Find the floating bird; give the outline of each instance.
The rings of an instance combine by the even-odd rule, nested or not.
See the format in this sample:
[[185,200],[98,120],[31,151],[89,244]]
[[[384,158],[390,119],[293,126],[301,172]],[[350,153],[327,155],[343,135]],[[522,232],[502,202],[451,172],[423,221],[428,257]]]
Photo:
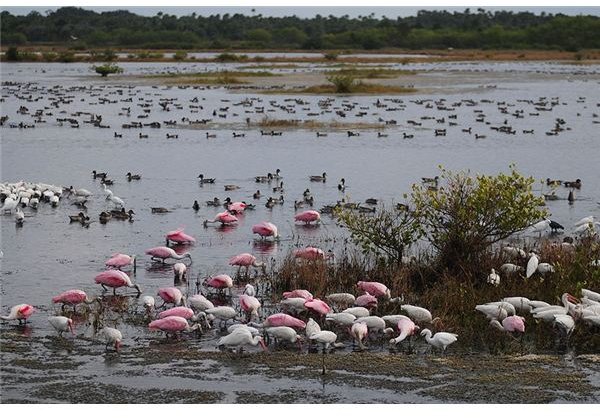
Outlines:
[[309,176],[310,181],[315,182],[326,182],[326,174],[324,171],[323,174],[320,176]]

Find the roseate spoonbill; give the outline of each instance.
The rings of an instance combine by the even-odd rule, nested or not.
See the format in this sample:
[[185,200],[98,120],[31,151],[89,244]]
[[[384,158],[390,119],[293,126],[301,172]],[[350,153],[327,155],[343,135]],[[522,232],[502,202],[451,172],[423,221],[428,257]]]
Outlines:
[[259,235],[263,239],[268,237],[272,237],[276,240],[278,240],[279,236],[277,227],[272,223],[264,221],[260,223],[253,226],[252,228],[252,232]]
[[204,227],[208,227],[208,223],[220,223],[223,225],[229,225],[238,222],[238,218],[232,214],[227,211],[226,211],[218,214],[217,214],[213,220],[205,220],[204,223]]
[[286,314],[282,313],[278,313],[267,317],[263,324],[266,327],[284,326],[288,326],[294,328],[303,329],[307,326],[302,320],[298,319]]
[[118,253],[114,253],[110,259],[105,262],[105,264],[108,268],[112,268],[121,269],[130,265],[133,265],[133,270],[135,274],[136,270],[136,256],[131,256],[124,254]]
[[329,252],[326,256],[322,249],[311,247],[305,247],[307,248],[294,250],[294,257],[312,261],[313,260],[323,260],[327,258],[332,258],[334,253]]
[[28,304],[20,304],[12,307],[8,316],[0,316],[0,319],[5,320],[18,320],[20,324],[26,323],[28,318],[35,312],[35,308]]
[[188,320],[192,319],[195,320],[196,318],[193,310],[184,306],[177,306],[163,311],[158,314],[158,319],[162,319],[171,316],[178,316]]
[[185,233],[183,228],[176,229],[178,230],[168,232],[166,236],[166,245],[169,245],[169,241],[177,244],[189,244],[197,242],[195,238]]
[[84,291],[77,289],[73,289],[64,292],[59,295],[52,298],[52,303],[62,303],[63,310],[65,305],[73,305],[73,311],[75,312],[77,305],[83,303],[87,304],[91,304],[95,302],[101,303],[101,298],[89,299],[87,295]]
[[296,289],[296,290],[285,292],[281,295],[285,298],[289,298],[298,297],[302,298],[306,300],[311,300],[313,299],[313,295],[307,290],[301,289]]
[[107,286],[113,288],[113,294],[116,294],[116,289],[122,287],[131,287],[136,289],[138,293],[138,297],[142,292],[140,286],[131,282],[131,280],[127,274],[119,270],[108,270],[99,274],[95,278],[95,282],[101,285],[106,292]]
[[378,303],[377,298],[366,292],[365,294],[361,295],[355,299],[354,305],[356,306],[369,308],[376,307]]
[[186,275],[187,277],[187,268],[185,264],[183,263],[177,263],[173,265],[174,276],[174,280],[175,284],[178,284],[187,280]]
[[47,318],[49,322],[59,334],[60,337],[62,337],[62,333],[68,331],[75,335],[73,327],[73,320],[69,318],[62,316],[51,316]]
[[104,327],[99,334],[103,335],[106,342],[106,350],[108,350],[109,345],[114,345],[116,351],[118,352],[120,348],[123,337],[122,338],[122,333],[118,330],[114,328],[110,327]]
[[326,316],[326,321],[333,322],[339,326],[348,327],[352,326],[357,318],[353,315],[345,312],[339,313],[328,313]]
[[322,316],[327,314],[331,312],[333,310],[325,302],[319,299],[312,299],[314,300],[306,301],[304,304],[305,307],[310,310]]
[[240,353],[241,353],[243,346],[248,345],[257,346],[259,343],[265,352],[267,350],[263,338],[260,336],[252,336],[251,332],[241,327],[235,330],[230,334],[219,339],[217,346],[237,347]]
[[198,295],[194,295],[188,299],[188,302],[191,307],[196,310],[202,311],[206,311],[208,309],[214,308],[214,304],[201,294],[196,294]]
[[419,328],[411,319],[407,318],[402,318],[397,322],[397,327],[400,332],[399,336],[390,340],[390,344],[396,345],[417,332]]
[[495,271],[492,267],[491,272],[487,277],[486,281],[487,283],[497,287],[500,283],[500,277]]
[[166,259],[172,258],[177,260],[181,260],[187,257],[192,261],[191,255],[187,252],[181,255],[177,254],[172,248],[166,247],[155,247],[147,250],[144,252],[148,255],[151,255],[151,259],[154,261],[160,261],[164,264]]
[[354,304],[355,300],[355,296],[349,293],[336,293],[325,296],[327,297],[325,298],[332,303],[336,305],[341,305],[350,306]]
[[229,212],[235,215],[235,214],[239,214],[243,213],[247,206],[247,204],[243,202],[234,202],[230,204],[229,204],[227,208]]
[[163,306],[168,303],[172,303],[176,306],[181,305],[185,305],[185,297],[179,289],[175,287],[167,287],[165,288],[159,288],[157,294],[163,301]]
[[401,305],[401,309],[407,312],[407,316],[418,323],[432,323],[433,321],[431,313],[427,309],[420,307],[407,304],[405,305]]
[[254,316],[258,316],[258,309],[260,309],[261,305],[257,298],[242,293],[239,297],[240,306],[242,310],[248,314],[251,319]]
[[368,309],[364,307],[350,307],[352,308],[348,308],[343,311],[345,313],[349,313],[357,317],[357,318],[361,317],[365,317],[370,315],[370,313]]
[[297,343],[300,350],[302,348],[301,343],[302,339],[293,328],[285,326],[279,326],[277,327],[271,327],[266,329],[266,333],[269,337],[273,337],[276,341],[278,343],[282,341],[288,341],[291,343]]
[[368,328],[366,324],[357,322],[352,324],[350,331],[351,336],[358,345],[360,350],[364,350],[366,348],[362,342],[368,337]]
[[428,329],[424,329],[420,335],[425,337],[426,341],[433,347],[438,348],[444,353],[447,347],[453,343],[457,341],[458,334],[456,334],[445,332],[437,332],[432,338],[432,332]]
[[372,282],[360,281],[357,283],[357,287],[362,290],[377,298],[382,297],[389,299],[391,298],[390,290],[384,284],[377,282]]
[[207,278],[204,282],[204,285],[216,289],[220,290],[227,289],[231,289],[233,286],[233,279],[229,275],[225,274],[221,274]]
[[317,211],[312,210],[308,210],[295,215],[295,221],[300,222],[304,222],[305,224],[309,224],[312,222],[317,222],[317,224],[320,220],[320,213]]
[[490,326],[491,326],[504,332],[514,332],[525,333],[525,319],[520,316],[509,316],[503,319],[501,324],[498,320],[494,319],[490,321]]
[[186,319],[180,316],[169,316],[161,319],[158,319],[151,322],[148,327],[150,331],[164,331],[168,337],[169,334],[176,336],[178,332],[184,331],[188,332],[192,332],[200,328],[202,326],[199,324],[195,324],[194,326],[190,327]]
[[265,270],[265,265],[263,262],[257,261],[256,257],[248,253],[243,253],[233,257],[229,260],[229,264],[233,266],[238,266],[238,276],[242,267],[246,268],[245,274],[247,277],[250,266],[255,267],[261,267],[264,274]]

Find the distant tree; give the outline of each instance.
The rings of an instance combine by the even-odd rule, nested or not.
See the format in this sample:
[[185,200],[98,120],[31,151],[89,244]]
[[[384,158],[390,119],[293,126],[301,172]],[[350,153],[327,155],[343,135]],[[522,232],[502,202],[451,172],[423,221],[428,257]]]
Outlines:
[[92,69],[94,69],[96,73],[100,74],[102,77],[106,77],[110,74],[115,74],[124,72],[122,68],[114,64],[110,64],[108,63],[98,66],[93,66]]
[[173,58],[178,61],[181,61],[186,59],[188,54],[184,51],[177,51],[174,55],[174,57]]
[[13,47],[15,46],[8,48],[5,54],[5,57],[6,61],[17,61],[20,59],[19,54],[17,47]]

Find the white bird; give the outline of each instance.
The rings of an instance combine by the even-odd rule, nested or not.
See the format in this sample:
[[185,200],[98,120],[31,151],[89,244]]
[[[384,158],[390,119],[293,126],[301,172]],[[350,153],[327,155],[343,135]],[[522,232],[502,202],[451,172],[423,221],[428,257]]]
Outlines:
[[236,312],[234,308],[227,306],[219,306],[205,310],[206,313],[212,315],[222,321],[225,321],[236,318]]
[[514,257],[517,257],[526,258],[526,254],[524,250],[516,247],[509,246],[505,246],[502,250],[508,254]]
[[568,336],[572,333],[575,327],[575,323],[573,318],[569,315],[563,314],[558,314],[553,316],[553,325],[558,328]]
[[15,216],[15,221],[17,225],[22,225],[24,221],[25,216],[21,209],[22,208],[17,207],[16,209]]
[[74,336],[73,323],[73,319],[62,316],[50,316],[48,319],[49,322],[59,334],[62,338],[62,332],[70,331]]
[[88,197],[93,195],[91,192],[86,189],[80,188],[82,189],[78,189],[73,193],[77,196],[83,196]]
[[119,351],[121,345],[122,339],[122,333],[118,330],[114,328],[110,327],[104,327],[99,333],[103,335],[106,342],[106,348],[107,350],[109,345],[114,345],[115,351]]
[[366,317],[361,317],[356,319],[355,322],[360,323],[365,323],[367,326],[369,330],[376,331],[382,331],[386,329],[386,325],[384,320],[381,318],[377,316],[368,316]]
[[579,225],[573,232],[580,235],[587,234],[591,236],[596,234],[596,225],[600,226],[600,222],[590,222],[590,223]]
[[320,331],[313,334],[308,338],[311,340],[323,344],[323,351],[325,352],[331,345],[335,343],[337,339],[337,335],[331,331],[323,330],[325,331]]
[[428,329],[424,329],[420,335],[425,337],[426,341],[433,347],[441,349],[443,354],[449,345],[457,341],[458,334],[443,332],[437,332],[432,338],[432,332]]
[[530,312],[531,310],[531,302],[528,298],[522,297],[507,297],[502,299],[503,302],[506,302],[512,305],[517,311],[522,312]]
[[592,223],[596,220],[595,219],[593,215],[592,216],[588,216],[581,219],[574,224],[574,226],[579,227],[577,226],[586,225],[590,223]]
[[188,299],[188,302],[191,308],[196,310],[203,311],[214,308],[214,304],[209,300],[201,294],[198,294],[193,296]]
[[50,197],[49,201],[52,207],[56,207],[58,205],[59,201],[59,197],[55,195],[54,195]]
[[321,331],[321,329],[319,325],[314,319],[310,318],[306,324],[305,331],[306,336],[309,338],[314,334]]
[[386,315],[381,317],[386,323],[392,325],[393,327],[397,327],[400,320],[409,320],[410,318],[406,317],[408,316],[397,314],[399,315]]
[[306,309],[305,305],[306,301],[306,299],[299,297],[294,297],[290,298],[284,299],[280,301],[280,305],[289,311],[289,310],[293,311],[297,313],[304,312]]
[[367,338],[368,334],[368,328],[366,323],[357,322],[352,325],[350,332],[351,335],[355,341],[359,346],[360,350],[364,350],[365,347],[362,341]]
[[116,196],[112,195],[111,195],[107,197],[107,200],[111,201],[116,207],[123,207],[125,206],[125,202],[120,198]]
[[582,296],[587,297],[587,298],[597,302],[600,302],[600,293],[595,292],[587,289],[582,289],[581,292],[582,292]]
[[530,230],[535,233],[535,232],[539,232],[540,234],[548,229],[550,226],[551,221],[548,219],[541,221],[534,224],[530,226]]
[[413,321],[408,318],[404,319],[401,319],[398,323],[397,327],[400,332],[399,336],[390,340],[390,344],[394,344],[395,345],[399,343],[408,337],[414,334],[420,328],[415,325]]
[[550,273],[554,273],[555,271],[554,267],[551,264],[547,263],[539,263],[536,270],[542,274]]
[[7,197],[4,202],[4,204],[1,210],[4,213],[8,212],[10,213],[16,208],[18,204],[17,201],[9,197]]
[[288,341],[292,343],[298,343],[300,349],[301,347],[301,343],[302,339],[293,328],[285,326],[280,326],[276,327],[272,327],[266,328],[266,332],[269,336],[273,337],[278,341]]
[[358,318],[361,317],[369,316],[370,314],[369,310],[363,307],[351,307],[346,309],[342,312],[347,313],[349,313],[353,315]]
[[515,315],[516,311],[515,307],[511,304],[505,301],[500,301],[496,302],[490,302],[485,305],[496,306],[497,306],[505,310],[507,310],[506,311],[508,315]]
[[340,326],[344,326],[348,327],[352,325],[357,318],[353,315],[349,313],[345,312],[339,313],[332,313],[326,314],[326,321],[330,321]]
[[154,297],[150,296],[146,295],[148,296],[144,296],[141,300],[142,303],[148,313],[155,308],[155,301]]
[[246,284],[243,293],[249,296],[255,297],[256,295],[256,291],[253,285],[249,284]]
[[244,346],[249,345],[256,346],[260,344],[264,351],[266,348],[263,338],[260,336],[253,336],[251,332],[243,327],[239,327],[230,334],[219,339],[217,346],[237,347],[240,353]]
[[227,328],[227,332],[230,334],[237,330],[237,329],[242,328],[245,330],[249,331],[252,335],[253,337],[258,335],[261,333],[260,332],[257,328],[249,326],[246,324],[233,324]]
[[506,310],[500,306],[488,304],[484,304],[482,305],[476,305],[475,310],[480,312],[484,314],[488,320],[496,320],[501,321],[509,315]]
[[427,309],[420,307],[406,304],[408,305],[401,305],[401,309],[405,311],[410,318],[414,321],[424,323],[429,323],[433,322],[432,315]]
[[495,271],[492,267],[491,272],[487,277],[487,283],[492,285],[497,286],[500,284],[500,277]]
[[504,263],[500,268],[500,269],[503,273],[508,274],[515,273],[520,271],[524,269],[520,266],[510,263]]
[[174,277],[175,283],[177,283],[185,281],[187,268],[185,264],[180,262],[173,264]]
[[530,258],[527,264],[526,274],[526,278],[528,278],[532,276],[535,272],[536,271],[539,264],[539,259],[535,253],[531,252],[530,253]]

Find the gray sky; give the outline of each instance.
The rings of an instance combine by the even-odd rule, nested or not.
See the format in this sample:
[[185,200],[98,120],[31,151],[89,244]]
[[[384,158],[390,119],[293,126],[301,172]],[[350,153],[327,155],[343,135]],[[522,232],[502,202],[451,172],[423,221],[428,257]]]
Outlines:
[[[240,13],[249,15],[258,14],[277,17],[295,15],[299,17],[312,17],[318,14],[323,16],[334,15],[341,16],[346,14],[352,17],[374,13],[376,17],[384,16],[391,18],[415,15],[418,10],[435,10],[462,11],[467,7],[441,6],[437,7],[314,7],[191,7],[124,7],[82,7],[100,12],[121,9],[126,9],[140,15],[153,16],[160,11],[179,16],[188,15],[194,12],[200,15],[223,14],[227,13],[231,14]],[[586,6],[582,7],[482,7],[486,10],[492,11],[501,10],[511,10],[515,12],[528,11],[539,14],[543,11],[553,14],[560,13],[568,15],[579,15],[579,14],[600,16],[600,7],[593,7]],[[58,7],[1,7],[1,10],[6,10],[13,14],[25,15],[34,10],[43,14],[48,10],[56,10]],[[472,6],[470,11],[475,12],[477,8]]]

